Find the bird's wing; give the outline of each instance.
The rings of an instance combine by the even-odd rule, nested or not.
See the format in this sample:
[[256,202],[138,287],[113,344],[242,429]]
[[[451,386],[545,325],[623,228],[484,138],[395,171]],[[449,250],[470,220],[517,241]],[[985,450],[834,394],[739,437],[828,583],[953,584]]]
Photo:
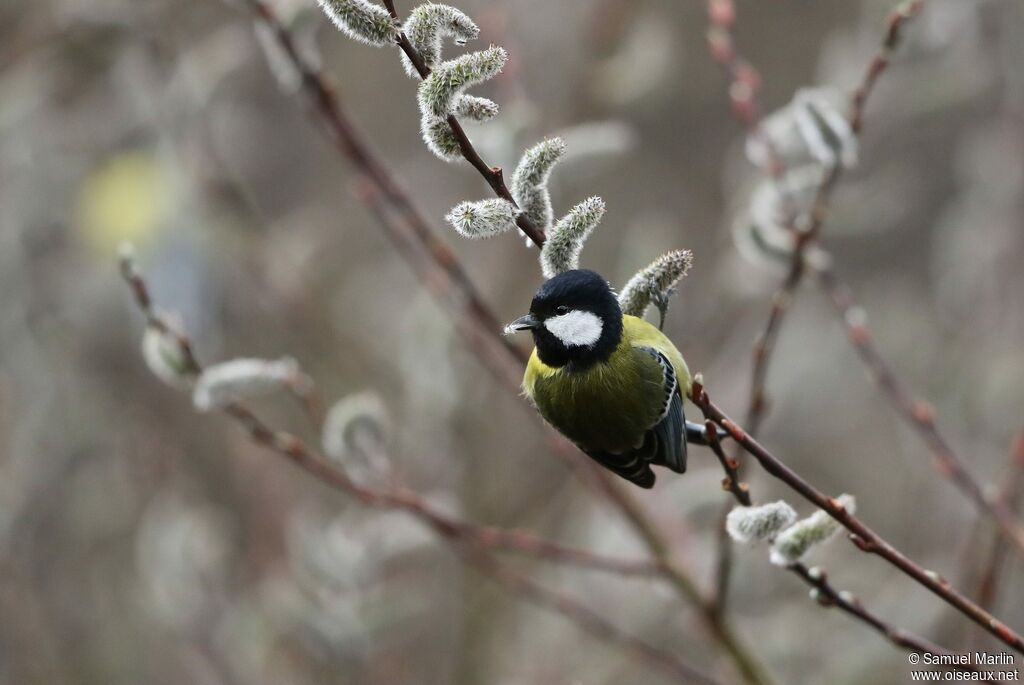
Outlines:
[[674,366],[665,354],[653,348],[638,345],[637,349],[652,356],[660,365],[663,376],[662,389],[663,395],[660,415],[649,432],[655,442],[650,462],[654,464],[665,466],[679,473],[685,473],[687,458],[686,440],[683,431],[685,420],[683,412],[682,396]]
[[650,466],[655,446],[655,438],[649,433],[645,438],[643,445],[639,448],[623,454],[614,454],[581,448],[585,453],[606,468],[623,478],[643,488],[648,489],[652,488],[655,482],[655,475]]

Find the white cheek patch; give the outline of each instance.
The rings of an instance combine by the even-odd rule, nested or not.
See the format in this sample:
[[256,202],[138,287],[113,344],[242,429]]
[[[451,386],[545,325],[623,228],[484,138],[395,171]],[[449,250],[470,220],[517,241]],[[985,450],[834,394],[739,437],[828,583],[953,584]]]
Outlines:
[[600,339],[603,327],[603,322],[598,316],[590,312],[579,310],[574,310],[565,314],[545,320],[544,326],[566,346],[580,346],[591,347]]

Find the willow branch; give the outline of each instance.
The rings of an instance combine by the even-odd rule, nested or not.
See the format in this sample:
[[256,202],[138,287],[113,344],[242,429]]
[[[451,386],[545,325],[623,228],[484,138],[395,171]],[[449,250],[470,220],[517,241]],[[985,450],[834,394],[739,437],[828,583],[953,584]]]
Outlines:
[[[997,533],[992,540],[989,557],[983,565],[976,595],[978,604],[989,609],[995,602],[1001,573],[1006,561],[1007,547],[1002,544],[1001,534]],[[1012,446],[1010,463],[996,502],[1007,507],[1012,513],[1019,505],[1024,489],[1024,433],[1020,433],[1015,439]]]
[[843,507],[839,501],[824,494],[776,457],[723,412],[713,403],[700,383],[694,383],[690,398],[701,410],[706,418],[724,430],[771,475],[782,481],[804,498],[827,513],[849,531],[851,540],[861,551],[877,555],[941,598],[1002,642],[1024,654],[1024,638],[970,599],[953,588],[947,580],[917,564]]
[[[826,607],[834,606],[877,631],[896,646],[920,653],[951,655],[952,652],[906,630],[895,627],[879,617],[848,592],[837,591],[829,582],[825,571],[819,567],[812,571],[800,562],[789,564],[786,568],[817,591],[816,598],[820,605]],[[727,457],[720,443],[715,422],[707,420],[705,433],[710,447],[717,456],[725,475],[722,482],[723,490],[728,491],[740,506],[753,506],[748,485],[738,480],[737,460]],[[964,670],[980,670],[974,665],[955,666]]]
[[[458,119],[453,115],[448,115],[446,120],[459,146],[462,155],[482,176],[497,196],[509,202],[514,206],[518,206],[504,181],[503,171],[501,167],[487,164],[472,144]],[[397,44],[414,66],[421,79],[425,79],[430,75],[431,71],[406,35],[401,31]],[[538,248],[543,246],[546,237],[543,228],[535,225],[523,212],[516,217],[516,224]],[[395,21],[400,21],[400,17],[396,9],[394,0],[383,0],[385,6]]]
[[261,0],[244,0],[254,19],[268,30],[291,65],[299,75],[312,110],[328,137],[359,172],[363,180],[362,188],[372,188],[402,219],[387,225],[389,237],[409,263],[424,285],[440,299],[464,331],[471,331],[469,346],[498,380],[518,386],[522,366],[527,358],[525,352],[500,335],[488,335],[485,331],[501,331],[502,325],[482,298],[450,248],[436,234],[422,213],[360,133],[342,104],[335,87],[327,75],[300,52],[293,37],[268,4]]
[[482,571],[487,577],[503,586],[514,594],[528,598],[535,603],[571,619],[577,626],[598,638],[615,645],[630,653],[640,662],[654,666],[679,678],[681,682],[715,684],[715,680],[683,662],[673,655],[640,639],[625,633],[581,602],[548,589],[529,578],[497,564],[492,557],[475,553],[470,550],[465,556],[467,562]]
[[1024,550],[1024,530],[1008,502],[1001,498],[992,499],[986,495],[983,488],[968,471],[962,458],[957,455],[949,442],[937,428],[932,406],[926,402],[915,398],[896,375],[874,345],[866,323],[865,311],[855,303],[850,289],[838,279],[833,270],[826,266],[816,266],[813,273],[847,330],[847,338],[870,373],[877,386],[903,419],[912,426],[931,451],[938,471],[955,485],[975,506],[979,512],[991,518],[1004,538],[1013,544],[1020,550]]
[[[834,607],[875,630],[896,647],[920,654],[924,653],[934,655],[953,656],[955,653],[907,630],[892,625],[865,607],[859,599],[844,591],[838,591],[829,583],[826,572],[818,566],[812,571],[799,561],[787,567],[795,574],[817,591],[817,601],[824,607]],[[949,665],[958,670],[983,673],[983,669],[973,664],[960,664],[955,662]],[[987,678],[978,682],[991,682]]]

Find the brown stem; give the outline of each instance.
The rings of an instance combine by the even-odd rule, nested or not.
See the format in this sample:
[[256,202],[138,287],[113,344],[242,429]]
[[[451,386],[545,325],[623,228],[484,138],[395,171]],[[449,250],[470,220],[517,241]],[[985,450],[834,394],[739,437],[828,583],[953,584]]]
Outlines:
[[633,654],[638,661],[663,670],[678,677],[681,682],[705,683],[714,685],[717,681],[688,665],[673,655],[642,640],[625,633],[581,602],[542,586],[529,578],[497,564],[491,557],[474,553],[470,550],[466,561],[480,570],[488,577],[506,588],[514,594],[528,598],[535,603],[570,618],[580,628],[605,641]]
[[[446,120],[459,146],[460,153],[482,176],[497,196],[509,202],[514,206],[518,206],[504,181],[502,167],[492,166],[486,163],[475,148],[455,115],[449,115]],[[414,66],[421,79],[425,79],[430,75],[431,71],[403,31],[398,37],[398,45]],[[538,248],[542,247],[546,238],[543,228],[535,225],[523,212],[516,217],[516,224]],[[392,0],[383,2],[394,20],[399,21],[400,17]]]
[[959,489],[974,505],[980,513],[993,519],[1003,537],[1024,552],[1024,530],[1009,504],[1000,498],[994,499],[988,497],[979,483],[968,471],[962,458],[958,456],[948,441],[936,426],[933,408],[926,402],[915,399],[881,356],[872,342],[863,311],[855,302],[850,288],[842,283],[830,267],[818,264],[814,269],[814,275],[846,328],[848,340],[870,372],[873,379],[885,398],[895,407],[900,417],[913,427],[932,453],[939,472]]
[[[995,602],[1001,573],[1007,556],[1007,547],[1002,544],[1002,536],[997,532],[992,541],[990,555],[982,567],[976,595],[978,604],[989,609]],[[1024,433],[1020,433],[1014,440],[1011,451],[1011,461],[1001,489],[996,501],[1013,511],[1019,506],[1024,490]]]
[[785,483],[803,497],[830,515],[851,533],[850,538],[860,550],[879,556],[934,593],[1004,643],[1024,654],[1024,638],[990,614],[983,608],[953,588],[947,580],[917,564],[845,509],[839,501],[827,496],[790,468],[748,434],[713,403],[700,383],[694,382],[690,397],[707,418],[725,430],[750,456],[754,457],[767,472]]
[[[803,563],[797,562],[786,567],[792,572],[817,591],[817,601],[824,607],[835,607],[877,631],[895,646],[920,654],[951,656],[955,653],[907,630],[893,626],[865,607],[859,599],[844,591],[838,591],[829,583],[826,572],[819,567],[808,569]],[[973,664],[959,664],[955,662],[950,665],[957,670],[973,672],[985,672],[981,668]],[[988,678],[979,682],[992,682]]]
[[[835,606],[881,633],[893,644],[920,653],[948,655],[953,653],[906,630],[894,627],[869,610],[857,599],[848,593],[835,590],[828,581],[824,570],[816,568],[813,572],[798,561],[785,567],[818,591],[817,601],[823,606]],[[713,421],[707,420],[705,433],[710,447],[717,456],[725,474],[722,484],[724,490],[730,492],[739,505],[749,507],[753,504],[748,486],[738,480],[737,463],[735,459],[728,458],[722,449],[717,433],[717,426]],[[956,666],[965,670],[979,670],[975,665]],[[719,603],[716,607],[720,612],[723,606]]]

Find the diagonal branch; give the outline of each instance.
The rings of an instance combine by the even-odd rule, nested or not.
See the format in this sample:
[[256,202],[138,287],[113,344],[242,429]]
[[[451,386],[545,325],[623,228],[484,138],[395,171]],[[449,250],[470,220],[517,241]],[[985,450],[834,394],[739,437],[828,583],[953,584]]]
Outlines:
[[[996,501],[1005,505],[1012,511],[1016,509],[1024,494],[1024,443],[1024,433],[1020,433],[1014,439],[1011,450],[1009,467]],[[996,599],[1001,573],[1006,560],[1007,548],[1001,542],[1001,537],[997,534],[991,544],[991,553],[983,566],[977,593],[977,601],[982,607],[990,608]]]
[[[877,631],[896,646],[920,653],[952,655],[952,652],[906,630],[894,627],[872,612],[850,593],[836,590],[829,582],[825,571],[819,567],[808,569],[802,562],[795,562],[786,566],[786,570],[792,572],[812,587],[812,596],[824,607],[834,606]],[[738,480],[738,472],[736,460],[727,457],[719,441],[716,424],[708,419],[705,432],[709,446],[719,459],[725,474],[722,484],[723,490],[729,491],[740,506],[749,507],[753,505],[748,485]],[[955,666],[963,670],[975,671],[980,670],[976,665]]]
[[[504,180],[502,167],[488,165],[482,158],[469,139],[457,117],[449,114],[446,120],[458,144],[462,156],[478,171],[495,193],[499,197],[518,207]],[[430,75],[431,71],[403,31],[398,38],[398,45],[414,66],[421,79],[425,79]],[[543,246],[546,238],[543,228],[537,226],[523,213],[519,213],[516,218],[516,224],[538,248]],[[385,6],[396,22],[401,20],[393,0],[383,0]]]
[[850,539],[862,551],[877,555],[941,598],[1001,641],[1019,652],[1024,653],[1024,638],[967,597],[953,588],[947,580],[917,564],[844,508],[838,500],[828,497],[776,457],[717,407],[699,382],[694,382],[690,398],[701,410],[706,418],[723,429],[772,476],[784,482],[804,498],[827,513],[850,532]]
[[873,380],[901,417],[914,428],[932,453],[939,472],[956,486],[975,506],[979,512],[991,518],[996,524],[1001,535],[1020,550],[1024,550],[1024,530],[1008,502],[1001,498],[993,499],[987,496],[978,481],[970,474],[962,460],[936,426],[933,408],[926,402],[915,399],[874,346],[866,324],[865,311],[855,303],[850,289],[840,281],[831,268],[823,265],[815,265],[814,273],[819,285],[827,296],[847,330],[849,342],[868,369]]

